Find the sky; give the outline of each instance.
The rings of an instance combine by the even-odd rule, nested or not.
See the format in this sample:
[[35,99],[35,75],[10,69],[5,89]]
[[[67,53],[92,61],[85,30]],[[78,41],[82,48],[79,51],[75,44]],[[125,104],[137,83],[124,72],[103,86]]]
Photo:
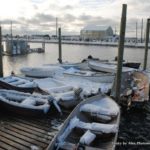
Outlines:
[[146,20],[149,16],[150,4],[150,0],[0,0],[0,21],[2,28],[3,34],[10,34],[10,23],[12,20],[13,26],[13,35],[22,34],[45,34],[54,35],[56,32],[56,16],[58,19],[58,27],[61,27],[62,31],[62,34],[67,35],[76,35],[80,34],[80,30],[86,26],[92,24],[96,25],[111,26],[113,30],[119,33],[120,23],[121,18],[122,4],[127,4],[127,21],[126,36],[136,36],[135,30],[136,26],[136,21],[138,28],[138,36],[140,36],[141,23],[142,17],[144,21],[144,28],[145,26]]

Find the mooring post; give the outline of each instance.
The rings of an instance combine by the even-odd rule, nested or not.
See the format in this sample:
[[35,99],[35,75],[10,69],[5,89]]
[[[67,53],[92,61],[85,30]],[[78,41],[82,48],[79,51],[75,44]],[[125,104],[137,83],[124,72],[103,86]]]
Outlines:
[[62,45],[61,40],[61,28],[58,29],[59,35],[59,42],[58,40],[59,46],[59,58],[58,59],[59,63],[62,63],[62,47],[61,43]]
[[143,70],[146,70],[147,64],[148,50],[149,37],[149,33],[150,29],[149,31],[150,25],[150,18],[147,19],[146,33],[145,46],[145,50],[144,61]]
[[43,40],[42,44],[42,48],[45,53],[45,40]]
[[2,59],[3,53],[2,40],[2,36],[1,25],[0,28],[0,77],[3,77],[3,60]]
[[120,32],[119,44],[118,49],[118,58],[117,67],[116,82],[115,93],[116,91],[115,95],[116,93],[116,99],[119,103],[120,97],[121,82],[122,70],[123,59],[124,47],[125,32],[126,26],[126,16],[127,8],[127,4],[123,4],[122,7],[122,15],[121,19]]

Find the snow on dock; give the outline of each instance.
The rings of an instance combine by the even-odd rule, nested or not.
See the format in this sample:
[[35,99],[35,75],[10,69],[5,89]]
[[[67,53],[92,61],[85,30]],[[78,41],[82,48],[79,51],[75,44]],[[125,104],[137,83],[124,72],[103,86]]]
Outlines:
[[69,114],[68,112],[64,113],[64,115],[60,117],[56,117],[56,115],[53,115],[49,114],[49,116],[42,118],[25,118],[21,116],[11,114],[7,114],[3,112],[0,112],[0,149],[22,150],[30,150],[32,149],[37,150],[46,149],[50,142],[53,138],[56,133],[58,132],[59,128],[59,127],[64,121],[68,115]]

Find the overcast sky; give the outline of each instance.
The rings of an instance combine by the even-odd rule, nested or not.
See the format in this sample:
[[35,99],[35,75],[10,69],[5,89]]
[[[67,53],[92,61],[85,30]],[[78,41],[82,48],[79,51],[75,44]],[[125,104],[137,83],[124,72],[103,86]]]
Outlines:
[[128,4],[127,13],[127,36],[135,36],[135,30],[136,22],[138,22],[138,36],[140,36],[140,32],[141,20],[143,17],[144,21],[144,26],[146,20],[149,16],[150,12],[150,0],[0,0],[0,20],[3,30],[3,34],[10,33],[10,22],[12,19],[13,25],[13,33],[16,34],[51,34],[49,35],[55,34],[55,22],[57,16],[58,20],[58,24],[62,27],[63,34],[79,34],[81,29],[85,26],[90,24],[103,25],[110,25],[114,29],[116,28],[119,33],[119,27],[121,14],[122,4],[124,3]]

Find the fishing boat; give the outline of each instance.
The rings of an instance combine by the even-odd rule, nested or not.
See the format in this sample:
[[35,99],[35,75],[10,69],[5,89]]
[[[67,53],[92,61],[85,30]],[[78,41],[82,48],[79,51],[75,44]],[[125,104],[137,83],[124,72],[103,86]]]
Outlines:
[[73,111],[66,120],[61,128],[58,133],[51,142],[48,147],[47,150],[70,150],[77,149],[96,150],[105,149],[114,150],[115,148],[115,144],[117,140],[119,123],[120,121],[120,110],[118,105],[109,97],[105,95],[101,94],[87,99],[80,103]]
[[38,89],[37,85],[33,80],[21,77],[15,76],[9,76],[1,78],[0,79],[0,89],[4,89],[13,90],[25,92],[29,93],[33,93],[34,91]]
[[[120,104],[124,105],[122,106],[132,107],[136,107],[143,105],[149,101],[149,80],[148,76],[145,72],[141,71],[131,71],[133,72],[128,72],[122,73],[121,86],[122,84],[120,91]],[[115,88],[116,84],[116,80],[115,78],[112,88],[111,94],[114,98],[115,96],[116,90]]]
[[0,89],[0,105],[1,109],[7,111],[23,115],[30,116],[39,116],[47,114],[54,99],[51,97],[50,96],[34,95],[27,93],[20,92],[12,90],[8,90]]
[[105,83],[112,83],[114,79],[115,75],[112,73],[108,73],[96,72],[88,70],[81,70],[71,67],[73,68],[68,69],[62,73],[66,76],[75,77],[79,78],[83,78],[91,81]]
[[[89,69],[90,67],[93,71],[94,70],[102,72],[115,73],[116,73],[117,69],[117,65],[116,64],[108,63],[104,63],[97,61],[89,61],[88,63]],[[122,71],[125,72],[136,70],[134,68],[124,67],[123,66]]]
[[40,67],[25,67],[20,69],[21,72],[25,75],[31,77],[41,78],[52,77],[56,74],[60,74],[59,73],[61,74],[64,70],[65,69],[59,66],[42,66]]

